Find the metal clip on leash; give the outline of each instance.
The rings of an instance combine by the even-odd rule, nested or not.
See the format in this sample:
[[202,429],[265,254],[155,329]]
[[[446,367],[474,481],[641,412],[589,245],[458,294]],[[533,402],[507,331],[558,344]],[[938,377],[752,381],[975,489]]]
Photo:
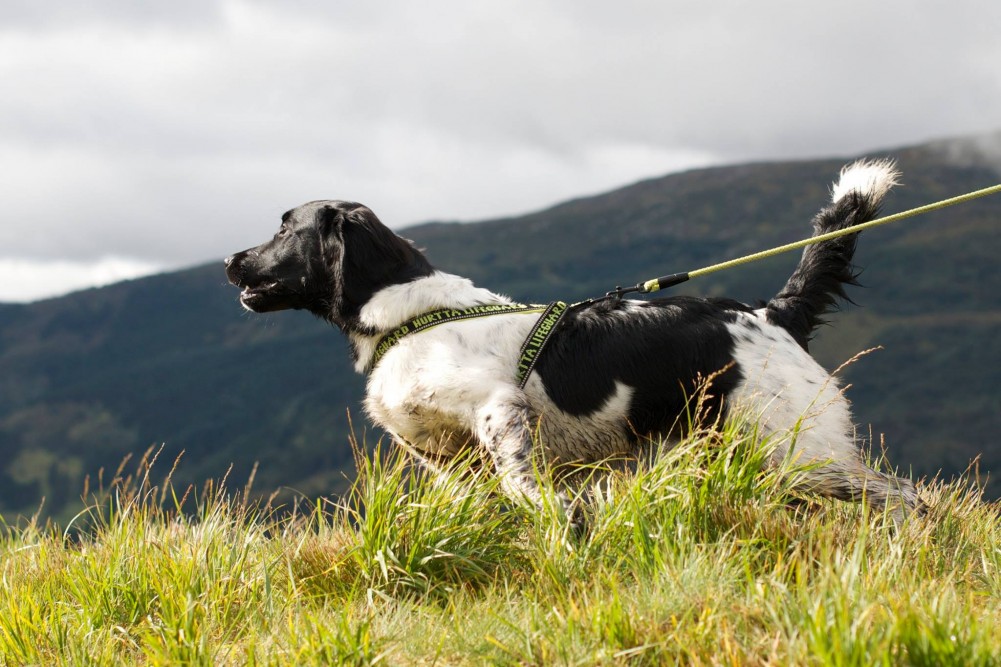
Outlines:
[[648,293],[671,287],[684,282],[688,280],[691,275],[687,272],[681,272],[667,275],[640,283],[632,287],[624,288],[618,286],[613,290],[606,293],[605,297],[613,297],[617,299],[622,299],[623,295],[635,292],[644,293]]

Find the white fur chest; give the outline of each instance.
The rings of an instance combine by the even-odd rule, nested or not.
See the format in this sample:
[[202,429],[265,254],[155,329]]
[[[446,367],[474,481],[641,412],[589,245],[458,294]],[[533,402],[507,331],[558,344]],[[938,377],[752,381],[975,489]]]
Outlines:
[[372,419],[396,437],[429,454],[453,456],[471,440],[476,428],[476,414],[498,392],[509,390],[514,383],[518,350],[539,315],[518,313],[483,317],[440,325],[402,339],[386,353],[369,376],[365,406]]

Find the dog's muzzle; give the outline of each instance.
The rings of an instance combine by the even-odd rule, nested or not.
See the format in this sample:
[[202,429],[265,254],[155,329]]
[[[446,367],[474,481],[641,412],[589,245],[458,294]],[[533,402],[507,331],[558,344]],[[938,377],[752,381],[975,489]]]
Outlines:
[[235,286],[242,288],[239,298],[241,304],[247,309],[254,312],[265,312],[285,309],[293,306],[289,302],[289,293],[279,281],[270,276],[258,276],[251,265],[249,272],[245,264],[245,260],[256,255],[252,249],[231,255],[224,260],[226,275],[229,282]]

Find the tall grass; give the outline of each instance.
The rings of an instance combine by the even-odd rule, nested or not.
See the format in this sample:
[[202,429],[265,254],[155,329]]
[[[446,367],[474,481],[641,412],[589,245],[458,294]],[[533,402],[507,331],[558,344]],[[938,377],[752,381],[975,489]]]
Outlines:
[[401,454],[379,448],[358,456],[358,478],[349,495],[337,501],[317,500],[307,511],[279,512],[215,485],[178,494],[167,479],[152,484],[152,456],[95,493],[90,508],[66,530],[34,523],[3,527],[0,545],[0,664],[262,664],[549,664],[1001,665],[1001,520],[998,506],[982,502],[978,489],[967,480],[928,483],[921,489],[931,511],[900,526],[860,505],[796,496],[796,469],[770,470],[762,465],[775,443],[759,443],[753,429],[727,423],[716,430],[698,432],[645,465],[594,476],[583,490],[588,530],[576,533],[544,475],[545,501],[538,509],[509,503],[471,457],[440,476],[413,469]]

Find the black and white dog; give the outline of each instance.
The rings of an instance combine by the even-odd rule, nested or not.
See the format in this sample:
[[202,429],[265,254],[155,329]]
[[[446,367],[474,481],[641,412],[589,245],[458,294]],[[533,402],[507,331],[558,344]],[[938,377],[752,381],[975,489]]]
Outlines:
[[[677,436],[700,380],[713,377],[709,393],[710,418],[738,409],[759,419],[764,434],[786,436],[772,457],[814,464],[803,485],[816,493],[843,499],[863,499],[899,519],[922,505],[911,482],[871,470],[861,458],[848,403],[835,380],[806,352],[811,333],[855,278],[851,267],[856,234],[809,246],[783,289],[763,307],[755,308],[730,300],[678,296],[647,301],[609,299],[569,308],[522,389],[515,380],[519,351],[539,315],[515,312],[446,323],[401,339],[373,364],[376,347],[384,336],[424,312],[511,303],[507,297],[473,285],[469,280],[436,270],[410,242],[394,234],[364,205],[343,201],[313,201],[285,213],[275,238],[225,259],[228,280],[243,290],[239,301],[252,312],[302,308],[338,326],[350,339],[357,372],[368,374],[365,408],[373,421],[432,465],[439,465],[477,442],[488,452],[507,492],[537,502],[540,498],[532,466],[541,452],[547,462],[590,462],[637,453],[651,438]],[[860,162],[845,168],[833,189],[832,203],[818,213],[813,222],[816,235],[875,219],[881,200],[899,176],[890,162]]]

